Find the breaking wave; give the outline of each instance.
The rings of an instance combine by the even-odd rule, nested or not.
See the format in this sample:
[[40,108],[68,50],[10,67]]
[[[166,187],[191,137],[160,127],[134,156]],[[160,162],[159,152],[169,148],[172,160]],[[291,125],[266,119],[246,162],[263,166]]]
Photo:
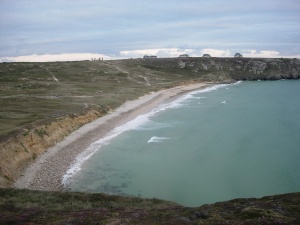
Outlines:
[[163,141],[171,139],[171,138],[164,137],[160,137],[154,136],[150,138],[147,143],[162,143]]
[[146,122],[135,128],[133,129],[136,130],[144,130],[146,131],[159,130],[167,128],[173,128],[178,127],[182,125],[182,123],[178,121],[160,122],[156,122],[149,119],[150,120]]
[[[169,103],[163,104],[155,108],[150,112],[146,114],[137,116],[136,118],[112,130],[108,135],[101,139],[91,144],[87,149],[77,156],[74,162],[70,167],[65,174],[62,179],[62,184],[64,187],[68,187],[71,181],[71,179],[75,174],[81,170],[82,164],[92,156],[95,152],[101,148],[101,146],[109,144],[111,140],[120,134],[126,131],[135,129],[136,130],[141,130],[146,129],[152,130],[165,128],[169,127],[176,126],[176,123],[172,124],[168,123],[158,123],[149,125],[151,121],[150,118],[160,112],[164,111],[168,109],[173,109],[177,108],[184,107],[184,101],[195,98],[200,99],[205,97],[194,96],[201,93],[205,93],[217,90],[224,87],[231,85],[232,84],[221,84],[199,90],[194,91],[189,93],[174,101]],[[159,143],[165,140],[170,139],[165,137],[159,137],[153,136],[147,143]],[[237,82],[236,85],[241,82]]]

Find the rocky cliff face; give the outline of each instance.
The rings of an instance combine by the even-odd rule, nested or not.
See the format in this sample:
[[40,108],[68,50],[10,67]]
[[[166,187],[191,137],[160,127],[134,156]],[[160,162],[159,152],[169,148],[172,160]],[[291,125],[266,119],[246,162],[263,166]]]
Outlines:
[[176,59],[166,59],[144,60],[140,62],[142,66],[154,70],[166,72],[171,72],[178,74],[193,76],[204,80],[215,81],[244,80],[265,80],[288,79],[300,79],[300,59],[290,59],[250,58],[178,58]]
[[[68,89],[70,93],[70,83],[74,83],[72,91],[78,100],[77,105],[87,103],[76,96],[85,92],[85,97],[92,97],[100,101],[89,100],[92,106],[102,104],[107,106],[108,102],[113,103],[117,100],[118,105],[127,100],[127,96],[139,95],[155,90],[195,81],[228,82],[239,80],[264,80],[287,79],[300,79],[300,59],[226,58],[161,58],[157,59],[133,59],[102,62],[97,64],[89,62],[58,63],[51,65],[45,64],[9,64],[1,66],[2,82],[1,87],[6,95],[13,96],[15,100],[24,101],[24,91],[28,91],[27,96],[34,95],[27,90],[38,91],[44,90],[46,85],[56,87],[55,92],[64,97],[65,93],[60,90]],[[37,126],[22,133],[0,143],[0,187],[6,187],[11,185],[16,177],[20,176],[22,170],[38,156],[84,124],[90,122],[106,113],[96,109],[92,109],[84,115],[66,116]],[[60,80],[59,84],[55,81],[51,84],[47,76],[42,80],[47,65]],[[49,95],[52,89],[46,89],[45,95]],[[9,98],[3,100],[6,108]],[[38,100],[42,97],[48,97],[40,93]],[[65,109],[66,101],[61,97]],[[81,85],[84,80],[84,89]],[[19,95],[23,99],[17,99]],[[54,107],[59,103],[55,102]],[[69,102],[71,98],[66,98]],[[16,71],[14,73],[8,71]]]
[[45,152],[49,148],[54,145],[72,132],[76,130],[83,125],[92,121],[103,115],[102,112],[92,110],[87,113],[83,115],[65,116],[67,117],[58,118],[57,120],[45,125],[36,126],[34,129],[25,131],[23,134],[20,134],[4,142],[0,143],[0,187],[7,187],[12,185],[15,178],[20,176],[24,168],[29,164],[39,155]]
[[294,225],[300,223],[300,216],[299,212],[300,202],[300,193],[295,193],[265,197],[258,199],[253,198],[237,199],[229,201],[212,204],[208,204],[198,207],[184,207],[177,204],[156,199],[144,199],[132,197],[125,197],[109,195],[98,193],[93,194],[73,192],[46,192],[27,190],[5,189],[0,189],[0,212],[1,224],[86,224],[149,224],[190,225],[227,224],[229,225],[236,224],[240,225],[265,224],[289,224]]

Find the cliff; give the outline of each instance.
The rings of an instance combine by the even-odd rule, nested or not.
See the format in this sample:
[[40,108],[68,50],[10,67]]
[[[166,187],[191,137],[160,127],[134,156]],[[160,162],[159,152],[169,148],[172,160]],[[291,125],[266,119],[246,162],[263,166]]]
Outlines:
[[156,199],[144,199],[132,197],[127,197],[113,196],[102,194],[73,193],[63,192],[45,192],[25,190],[5,189],[0,189],[0,224],[73,224],[125,224],[171,224],[175,225],[180,224],[194,225],[207,224],[294,224],[300,224],[300,193],[294,193],[264,197],[259,199],[252,198],[238,199],[212,204],[208,204],[198,207],[191,208],[181,206],[177,204]]
[[0,167],[0,187],[7,187],[12,185],[15,178],[19,177],[22,173],[22,170],[32,162],[39,155],[45,152],[49,148],[59,142],[72,132],[76,130],[83,125],[90,122],[103,115],[105,113],[94,110],[92,110],[83,115],[67,116],[57,119],[44,125],[35,126],[33,129],[24,131],[23,133],[10,138],[4,142],[0,143],[1,166]]
[[231,82],[239,80],[261,80],[300,79],[300,59],[294,59],[211,58],[169,58],[161,59],[135,59],[108,61],[90,62],[22,63],[0,63],[0,141],[0,187],[9,187],[28,165],[39,155],[81,126],[100,117],[128,100],[135,99],[144,94],[161,89],[175,86],[181,84],[195,82]]
[[181,75],[186,75],[204,80],[213,81],[224,82],[232,80],[267,80],[290,79],[300,79],[300,59],[288,59],[280,58],[282,59],[260,58],[179,58],[173,59],[166,59],[146,60],[140,61],[140,65],[144,67],[155,71],[159,71]]

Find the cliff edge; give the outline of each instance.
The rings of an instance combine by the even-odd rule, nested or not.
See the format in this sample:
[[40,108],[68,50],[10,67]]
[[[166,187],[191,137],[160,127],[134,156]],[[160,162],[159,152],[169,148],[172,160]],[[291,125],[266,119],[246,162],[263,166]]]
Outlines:
[[127,101],[135,99],[149,92],[172,87],[182,84],[197,82],[224,83],[240,80],[261,80],[300,79],[300,59],[279,59],[258,58],[191,58],[184,58],[130,59],[122,60],[88,62],[90,61],[72,62],[26,63],[0,63],[0,70],[0,151],[0,187],[10,187],[16,179],[21,176],[23,170],[41,154],[81,126],[94,120],[113,110]]

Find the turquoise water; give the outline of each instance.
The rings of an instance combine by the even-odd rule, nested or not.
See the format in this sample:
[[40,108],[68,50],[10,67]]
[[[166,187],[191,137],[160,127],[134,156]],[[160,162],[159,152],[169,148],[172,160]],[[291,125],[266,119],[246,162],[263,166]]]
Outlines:
[[159,198],[176,202],[188,206],[194,206],[243,197],[258,197],[276,194],[300,191],[300,81],[293,81],[280,81],[242,82],[237,84],[221,85],[189,94],[174,102],[162,105],[152,111],[119,128],[108,139],[99,141],[93,148],[98,149],[95,153],[88,156],[85,162],[81,156],[81,169],[68,181],[70,189],[76,191],[99,192],[155,198]]

